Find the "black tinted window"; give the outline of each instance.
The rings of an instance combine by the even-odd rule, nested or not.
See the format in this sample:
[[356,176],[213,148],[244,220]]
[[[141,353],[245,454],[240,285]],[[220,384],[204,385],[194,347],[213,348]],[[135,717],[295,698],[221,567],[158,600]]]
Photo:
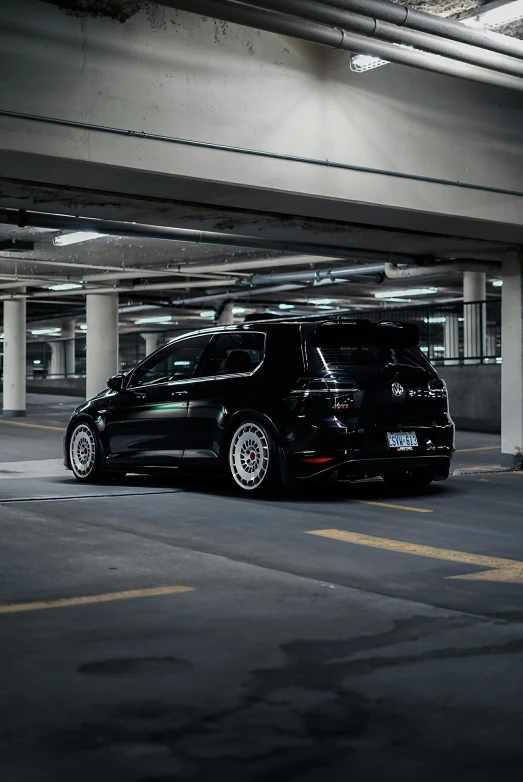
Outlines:
[[260,333],[244,333],[232,332],[218,335],[215,339],[211,348],[203,363],[200,374],[204,377],[251,372],[260,364],[264,355],[265,335]]
[[158,353],[153,355],[134,371],[131,386],[139,386],[186,379],[193,377],[202,355],[210,340],[211,335],[202,335],[168,345]]
[[325,326],[317,329],[311,336],[307,344],[307,351],[312,370],[319,371],[342,371],[348,369],[378,368],[392,365],[425,370],[433,372],[432,368],[417,346],[402,344],[402,336],[399,330],[396,337],[395,330],[389,329],[382,331],[368,329],[362,330],[341,326]]

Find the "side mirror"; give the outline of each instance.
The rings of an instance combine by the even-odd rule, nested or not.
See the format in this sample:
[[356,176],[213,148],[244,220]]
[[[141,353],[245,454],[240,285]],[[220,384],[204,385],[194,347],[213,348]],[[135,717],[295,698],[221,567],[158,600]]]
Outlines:
[[123,386],[124,378],[125,377],[122,373],[111,377],[107,380],[107,384],[108,388],[114,391],[118,391],[122,390]]

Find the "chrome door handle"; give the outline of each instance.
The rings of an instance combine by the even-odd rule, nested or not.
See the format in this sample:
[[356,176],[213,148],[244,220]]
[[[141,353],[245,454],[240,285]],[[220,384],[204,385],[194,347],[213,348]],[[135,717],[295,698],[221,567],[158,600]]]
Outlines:
[[187,397],[188,393],[187,391],[180,391],[176,392],[172,392],[172,397]]

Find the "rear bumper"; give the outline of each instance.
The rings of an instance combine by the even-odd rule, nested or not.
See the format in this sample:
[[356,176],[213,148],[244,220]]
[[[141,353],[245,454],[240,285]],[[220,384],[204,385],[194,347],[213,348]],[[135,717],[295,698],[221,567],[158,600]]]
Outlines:
[[294,475],[295,479],[302,480],[313,479],[337,470],[340,478],[359,478],[372,477],[402,472],[409,470],[423,470],[431,473],[436,481],[446,479],[449,474],[451,455],[439,455],[424,455],[396,457],[362,458],[342,458],[334,459],[329,463],[321,465],[321,469],[313,469],[308,472]]

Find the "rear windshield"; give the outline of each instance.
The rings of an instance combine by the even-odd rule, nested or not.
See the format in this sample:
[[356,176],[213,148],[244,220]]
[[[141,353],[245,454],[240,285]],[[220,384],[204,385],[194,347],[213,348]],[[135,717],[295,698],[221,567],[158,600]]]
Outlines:
[[393,331],[388,329],[381,332],[374,328],[367,333],[362,333],[357,329],[340,326],[325,326],[315,330],[307,342],[307,352],[310,366],[313,371],[336,372],[354,369],[379,369],[388,366],[396,366],[408,369],[422,369],[434,374],[433,368],[416,345],[403,344],[403,336],[398,329],[397,336]]

